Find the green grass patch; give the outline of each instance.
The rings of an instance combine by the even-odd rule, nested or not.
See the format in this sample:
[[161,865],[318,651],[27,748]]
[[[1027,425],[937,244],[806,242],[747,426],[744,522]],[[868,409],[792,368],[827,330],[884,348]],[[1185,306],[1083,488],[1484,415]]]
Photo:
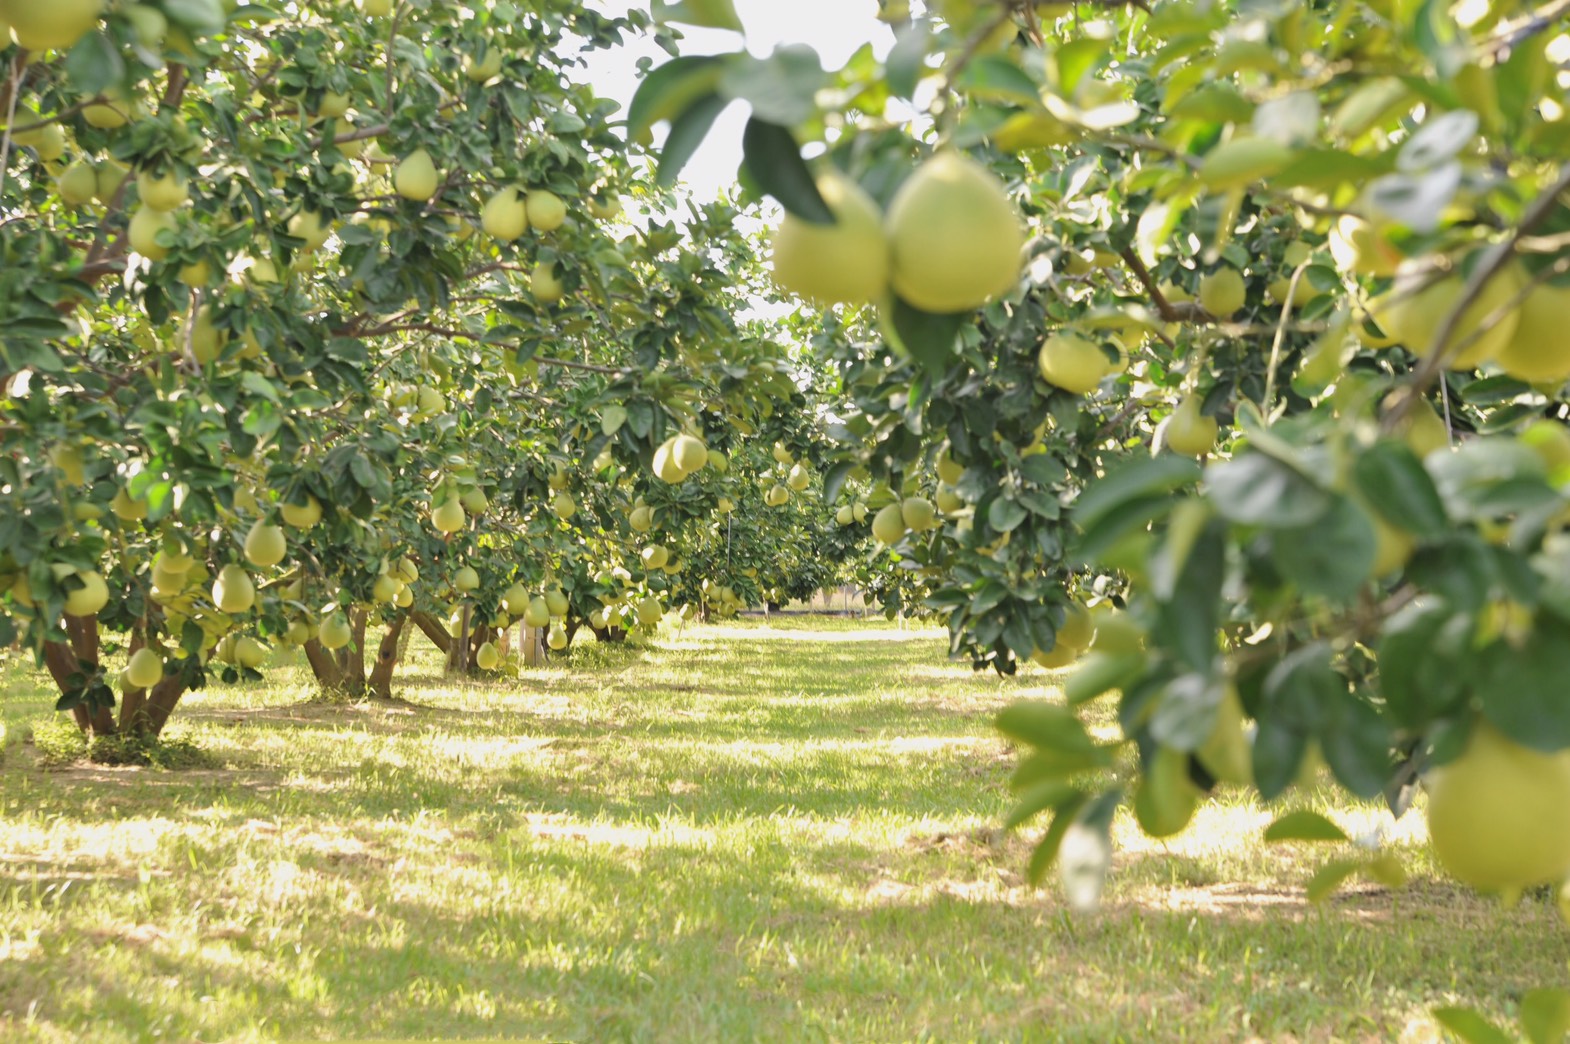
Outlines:
[[989,723],[1009,700],[1051,694],[1053,676],[1033,668],[1006,680],[946,661],[943,632],[856,619],[778,618],[669,629],[650,647],[581,645],[567,662],[484,685],[443,678],[435,650],[416,642],[392,702],[319,702],[301,665],[280,662],[261,686],[216,686],[181,705],[164,747],[201,753],[200,764],[104,765],[67,752],[69,731],[47,721],[52,697],[26,664],[0,669],[0,715],[11,739],[0,762],[0,1040],[18,1041],[521,1038],[671,1040],[961,1039],[1144,1040],[1392,1039],[1425,1031],[1430,1006],[1461,1003],[1507,1017],[1526,988],[1562,983],[1570,947],[1550,901],[1536,896],[1507,911],[1434,876],[1419,823],[1321,791],[1295,796],[1357,833],[1384,830],[1414,876],[1400,891],[1360,881],[1320,907],[1305,903],[1302,886],[1332,850],[1262,843],[1259,829],[1281,811],[1226,793],[1207,804],[1189,830],[1166,844],[1144,840],[1125,816],[1115,826],[1122,847],[1102,912],[1083,917],[1022,878],[1035,830],[1000,836],[1013,755]]

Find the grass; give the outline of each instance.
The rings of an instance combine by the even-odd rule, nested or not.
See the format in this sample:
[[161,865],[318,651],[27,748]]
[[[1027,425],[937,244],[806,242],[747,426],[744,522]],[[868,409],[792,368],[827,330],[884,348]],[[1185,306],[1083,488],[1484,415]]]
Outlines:
[[1337,803],[1331,790],[1301,798],[1360,831],[1388,825],[1415,878],[1403,891],[1359,884],[1321,907],[1304,903],[1301,886],[1329,851],[1259,842],[1259,827],[1279,812],[1224,794],[1171,844],[1146,842],[1121,818],[1116,872],[1099,915],[1077,915],[1021,879],[1031,837],[998,837],[1012,757],[988,722],[1006,701],[1053,691],[1043,671],[1004,681],[945,661],[942,633],[873,623],[792,619],[672,632],[655,648],[583,646],[569,664],[482,686],[443,681],[434,651],[417,644],[398,681],[403,700],[386,705],[311,702],[307,674],[290,662],[274,667],[265,686],[218,688],[187,698],[169,731],[204,754],[195,768],[47,764],[26,732],[47,716],[52,699],[27,667],[0,670],[0,712],[10,735],[0,768],[0,1040],[13,1041],[529,1038],[619,1040],[1431,1040],[1428,1008],[1455,1002],[1507,1017],[1524,989],[1563,983],[1570,943],[1550,904],[1530,898],[1509,912],[1437,879],[1423,851],[1420,816],[1393,825],[1377,807]]

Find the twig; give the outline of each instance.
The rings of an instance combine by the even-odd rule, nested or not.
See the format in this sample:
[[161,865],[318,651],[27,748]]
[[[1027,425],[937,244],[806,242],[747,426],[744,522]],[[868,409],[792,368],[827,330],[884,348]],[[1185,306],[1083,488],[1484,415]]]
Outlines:
[[1472,338],[1450,343],[1464,314],[1480,296],[1485,287],[1513,259],[1517,242],[1549,215],[1557,204],[1558,197],[1570,188],[1570,163],[1561,170],[1559,177],[1532,202],[1509,238],[1487,249],[1487,254],[1468,279],[1459,297],[1447,312],[1437,332],[1429,354],[1413,373],[1406,387],[1406,392],[1385,417],[1382,428],[1386,434],[1393,432],[1411,411],[1422,394],[1443,368],[1447,359],[1460,351],[1488,327],[1481,323]]
[[1289,318],[1292,312],[1296,289],[1309,264],[1306,260],[1293,271],[1282,307],[1282,311],[1273,340],[1270,359],[1268,364],[1263,406],[1263,414],[1266,425],[1269,425],[1281,350]]

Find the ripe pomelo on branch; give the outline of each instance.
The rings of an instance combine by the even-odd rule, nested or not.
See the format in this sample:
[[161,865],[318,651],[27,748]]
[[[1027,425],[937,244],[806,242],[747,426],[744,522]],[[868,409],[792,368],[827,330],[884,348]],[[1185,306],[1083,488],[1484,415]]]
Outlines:
[[1494,361],[1509,375],[1528,382],[1561,382],[1570,377],[1570,327],[1564,324],[1570,323],[1570,286],[1543,283],[1532,289],[1521,302],[1514,331]]
[[883,230],[883,217],[875,201],[848,176],[834,171],[817,178],[817,188],[836,219],[834,224],[816,224],[792,214],[787,214],[772,238],[772,271],[775,282],[782,288],[815,303],[864,305],[882,299],[889,282],[889,246]]
[[1428,831],[1437,859],[1447,872],[1477,889],[1502,893],[1509,899],[1525,887],[1562,881],[1570,872],[1570,754],[1564,751],[1547,754],[1520,745],[1479,719],[1461,756],[1433,770],[1426,779]]
[[[1043,341],[1038,357],[1039,372],[1045,381],[1074,394],[1087,394],[1095,390],[1109,370],[1107,357],[1097,345],[1085,338],[1073,333],[1057,333],[1049,336]],[[945,481],[957,481],[957,474],[953,480],[945,477]],[[940,476],[943,469],[940,460]]]
[[[1441,347],[1435,343],[1452,305],[1459,302],[1467,280],[1459,265],[1446,271],[1415,260],[1401,263],[1390,290],[1369,304],[1369,310],[1381,328],[1415,355],[1426,358]],[[1524,271],[1513,261],[1487,281],[1478,297],[1466,308],[1445,344],[1447,367],[1458,370],[1472,369],[1497,357],[1510,343],[1517,325],[1520,308],[1512,302],[1526,284]],[[1499,311],[1500,317],[1490,325],[1484,326]]]
[[1023,222],[1003,183],[983,165],[956,150],[942,150],[926,161],[901,185],[890,204],[885,223],[891,249],[892,285],[899,297],[916,308],[938,315],[971,311],[1012,288],[1020,276],[1025,239]]

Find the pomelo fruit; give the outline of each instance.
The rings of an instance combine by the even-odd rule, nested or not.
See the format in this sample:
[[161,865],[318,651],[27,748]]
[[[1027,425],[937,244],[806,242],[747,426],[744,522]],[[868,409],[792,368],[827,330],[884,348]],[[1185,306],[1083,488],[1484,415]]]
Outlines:
[[817,188],[836,219],[833,224],[816,224],[788,213],[774,234],[771,246],[773,279],[782,288],[815,303],[864,305],[881,299],[889,283],[889,246],[883,230],[883,217],[875,201],[847,176],[833,171],[817,179]]

